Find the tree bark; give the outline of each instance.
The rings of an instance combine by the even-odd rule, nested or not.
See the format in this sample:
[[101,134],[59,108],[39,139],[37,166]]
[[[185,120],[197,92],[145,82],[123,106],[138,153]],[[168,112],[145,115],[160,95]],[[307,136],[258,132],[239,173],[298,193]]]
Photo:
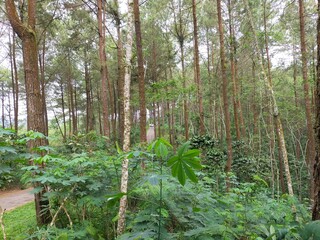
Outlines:
[[[18,15],[14,1],[15,0],[6,0],[5,2],[8,18],[12,27],[22,41],[23,57],[24,70],[26,94],[27,94],[26,100],[27,110],[27,130],[39,132],[45,134],[45,125],[43,115],[43,100],[40,87],[38,61],[38,49],[36,37],[36,0],[28,0],[27,15],[27,22],[22,22]],[[42,192],[35,194],[35,202],[37,223],[40,225],[46,224],[50,222],[50,213],[47,208],[48,201],[42,199],[44,191],[40,191]],[[28,142],[28,147],[31,152],[36,147],[43,145],[45,142],[39,139],[37,140],[32,140]]]
[[313,174],[314,186],[314,201],[312,211],[312,220],[320,220],[320,0],[318,0],[318,4],[317,11],[318,15],[317,22],[317,74],[316,88],[315,101],[315,142],[316,142],[315,146],[316,146],[315,150],[316,155],[315,156],[315,161]]
[[[124,132],[123,151],[128,152],[130,148],[130,132],[131,128],[130,113],[130,97],[131,75],[131,67],[132,49],[134,20],[133,11],[133,4],[134,6],[133,0],[128,0],[127,31],[126,51],[125,60],[125,67],[124,90]],[[125,228],[125,216],[127,205],[127,195],[124,195],[120,200],[118,225],[117,228],[117,234],[120,235],[124,232]],[[124,158],[122,163],[121,190],[122,193],[127,194],[128,186],[128,168],[129,162],[128,158]]]
[[235,50],[234,52],[235,46],[235,41],[233,21],[232,12],[232,7],[231,0],[228,0],[228,5],[229,21],[229,25],[230,45],[230,57],[231,73],[232,85],[233,95],[232,95],[234,114],[234,122],[236,130],[236,139],[239,141],[241,139],[241,135],[239,123],[238,110],[237,101],[238,97],[237,90],[236,82],[235,59]]
[[[305,31],[304,8],[304,4],[303,0],[299,0],[299,8],[300,30],[300,44],[301,50],[302,70],[304,91],[305,109],[306,113],[307,129],[308,140],[309,142],[308,147],[308,151],[307,158],[308,156],[307,164],[308,164],[311,176],[313,176],[313,168],[315,156],[315,143],[313,126],[312,117],[312,112],[310,100],[308,76],[307,55],[306,43],[305,36]],[[310,197],[311,201],[314,197],[313,195],[314,193],[313,187],[314,187],[313,181],[311,179],[310,186]]]
[[280,116],[274,92],[273,90],[272,79],[268,77],[264,66],[262,60],[262,56],[260,55],[260,51],[256,32],[254,27],[252,14],[247,0],[244,0],[245,7],[247,11],[249,20],[250,27],[253,33],[254,37],[254,48],[256,57],[258,60],[261,70],[263,79],[266,86],[271,103],[272,109],[272,113],[276,130],[277,137],[279,142],[281,156],[284,163],[285,173],[286,175],[288,191],[290,196],[293,196],[293,190],[291,177],[288,159],[287,151]]
[[222,79],[222,94],[224,106],[223,106],[225,122],[226,141],[227,143],[227,155],[228,157],[225,169],[227,176],[226,182],[227,190],[228,192],[231,186],[228,174],[231,170],[232,164],[232,142],[230,124],[230,117],[228,100],[228,96],[227,92],[228,84],[226,73],[225,51],[224,50],[224,32],[223,25],[222,20],[223,22],[221,11],[221,0],[217,0],[218,23],[219,27],[220,50],[221,71]]
[[13,31],[12,39],[12,43],[10,46],[10,63],[11,67],[12,85],[13,104],[14,106],[14,128],[17,135],[18,133],[18,120],[19,106],[18,102],[19,98],[19,83],[17,67],[16,60],[16,41],[15,34],[17,34]]
[[88,65],[87,54],[87,47],[85,47],[84,52],[84,60],[85,80],[86,98],[86,133],[87,133],[94,130],[94,118],[93,114],[92,97],[92,93],[91,89],[92,89],[89,71]]
[[138,67],[139,89],[139,95],[140,123],[140,140],[141,142],[145,142],[147,141],[146,130],[146,108],[145,93],[145,89],[144,68],[144,64],[142,48],[141,24],[140,21],[139,0],[134,0],[134,18],[135,22],[136,44],[137,49]]
[[121,30],[121,24],[119,12],[118,8],[118,0],[114,0],[115,9],[113,11],[116,24],[117,34],[117,68],[118,72],[117,76],[118,98],[117,104],[118,102],[119,115],[118,119],[119,125],[119,138],[121,146],[123,145],[123,140],[124,118],[124,112],[123,99],[124,77],[125,71],[124,67],[123,52],[123,48]]
[[198,28],[197,24],[196,5],[196,0],[192,0],[193,20],[193,26],[194,32],[193,30],[194,38],[194,56],[195,74],[195,78],[197,90],[197,97],[199,112],[199,125],[200,135],[204,135],[205,133],[204,116],[202,94],[202,85],[200,75],[199,55],[198,38]]
[[105,29],[103,23],[104,16],[105,14],[103,10],[103,8],[104,0],[97,0],[98,10],[97,14],[98,20],[99,42],[99,51],[101,82],[101,97],[102,103],[103,131],[103,135],[109,137],[110,137],[109,113],[107,83],[108,71],[106,63],[105,39]]

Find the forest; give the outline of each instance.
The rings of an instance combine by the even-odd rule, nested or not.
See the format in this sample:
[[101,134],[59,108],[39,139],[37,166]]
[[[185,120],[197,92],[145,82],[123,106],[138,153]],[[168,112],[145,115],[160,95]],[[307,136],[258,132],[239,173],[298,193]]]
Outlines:
[[[320,0],[61,0],[0,0],[0,240],[40,239],[149,240],[154,239],[203,240],[212,239],[235,240],[320,239]],[[15,189],[29,189],[34,196],[33,202],[12,210],[2,208],[1,193]]]

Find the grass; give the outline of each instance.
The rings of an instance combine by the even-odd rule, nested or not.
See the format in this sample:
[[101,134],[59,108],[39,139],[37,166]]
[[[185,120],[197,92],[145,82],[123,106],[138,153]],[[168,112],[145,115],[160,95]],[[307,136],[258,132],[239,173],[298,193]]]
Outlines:
[[[26,239],[27,235],[27,234],[30,230],[31,229],[35,229],[37,225],[36,220],[35,213],[35,209],[34,202],[32,202],[27,204],[10,211],[6,212],[5,212],[3,220],[4,221],[5,229],[7,237],[7,240],[21,240]],[[3,233],[1,227],[0,230],[0,240],[3,240]]]

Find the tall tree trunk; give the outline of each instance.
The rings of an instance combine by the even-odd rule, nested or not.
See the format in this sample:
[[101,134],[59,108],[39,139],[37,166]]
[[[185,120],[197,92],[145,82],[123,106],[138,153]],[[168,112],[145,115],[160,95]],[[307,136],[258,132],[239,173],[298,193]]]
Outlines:
[[16,60],[16,42],[15,33],[13,30],[12,40],[12,44],[10,44],[10,64],[11,68],[12,86],[12,91],[14,110],[14,128],[17,135],[18,133],[18,120],[19,106],[18,102],[19,98],[19,87],[18,74]]
[[142,46],[141,25],[140,21],[139,0],[134,0],[134,17],[135,23],[136,43],[137,51],[138,63],[138,67],[139,89],[139,95],[140,123],[140,140],[141,142],[145,142],[147,141],[146,130],[146,111],[145,90],[144,68],[143,62],[144,63],[143,57]]
[[103,22],[104,17],[105,13],[103,10],[103,5],[105,4],[104,0],[97,0],[98,10],[97,14],[98,18],[99,43],[99,55],[100,63],[101,85],[101,95],[102,105],[103,127],[103,135],[106,136],[110,137],[109,115],[108,96],[107,83],[108,71],[106,63],[105,39],[105,28]]
[[235,59],[235,51],[234,53],[235,45],[235,41],[233,21],[232,12],[232,7],[231,0],[228,0],[228,5],[229,21],[229,25],[230,45],[230,56],[231,74],[233,94],[232,96],[234,113],[234,122],[236,130],[236,137],[238,141],[241,139],[241,134],[240,130],[238,113],[237,104],[237,98],[238,98],[236,82]]
[[2,115],[1,113],[2,126],[3,130],[5,127],[5,102],[4,104],[5,100],[4,84],[4,81],[1,81],[1,107]]
[[62,80],[60,80],[60,84],[61,98],[62,115],[63,125],[63,139],[65,143],[66,137],[67,136],[66,133],[67,132],[66,121],[65,106],[64,93],[64,89]]
[[199,112],[199,121],[200,127],[199,125],[200,134],[203,135],[205,134],[204,115],[203,107],[202,92],[202,85],[200,75],[199,55],[198,38],[198,28],[197,24],[196,5],[196,0],[192,0],[193,20],[193,26],[194,32],[193,30],[194,38],[194,56],[195,74],[195,78],[197,90],[197,97]]
[[[128,0],[127,31],[126,53],[125,58],[125,67],[124,90],[124,132],[123,151],[128,152],[130,148],[130,132],[131,128],[130,113],[130,97],[131,75],[131,63],[132,53],[133,31],[133,27],[134,22],[133,9],[134,5],[133,0]],[[117,229],[117,234],[120,235],[124,232],[125,228],[125,215],[127,204],[127,195],[124,195],[120,200],[118,224]],[[124,158],[122,163],[121,190],[122,193],[127,194],[128,186],[128,168],[129,162],[128,158]]]
[[45,84],[45,63],[46,41],[46,32],[44,32],[42,42],[42,50],[40,55],[39,53],[39,57],[40,75],[40,82],[42,98],[43,110],[44,115],[45,131],[45,135],[48,136],[48,131],[49,133],[48,126],[48,117],[47,110]]
[[[309,142],[308,147],[308,151],[307,158],[308,156],[307,164],[308,164],[311,176],[313,176],[313,169],[315,154],[315,143],[312,116],[310,99],[309,90],[308,74],[307,57],[307,53],[305,35],[305,29],[304,8],[304,4],[303,0],[299,0],[299,8],[300,30],[300,42],[301,52],[302,68],[304,91],[305,109],[306,113],[307,129],[308,140]],[[310,199],[313,199],[314,190],[313,189],[314,185],[311,179],[310,186]]]
[[315,129],[316,151],[314,169],[313,173],[314,187],[314,201],[312,211],[312,220],[320,220],[320,0],[318,0],[318,4],[317,11],[318,15],[317,22],[317,80],[316,84],[315,105]]
[[220,49],[221,70],[222,80],[222,95],[224,104],[223,108],[224,112],[226,134],[227,148],[227,155],[228,157],[225,169],[227,176],[226,182],[227,186],[227,192],[230,188],[230,181],[228,175],[230,173],[232,165],[232,142],[230,126],[230,116],[229,111],[228,96],[227,92],[228,84],[226,73],[225,51],[224,50],[224,36],[223,21],[221,11],[221,0],[217,0],[218,23],[219,27]]
[[123,57],[123,47],[121,33],[121,22],[119,12],[118,0],[114,0],[115,9],[114,12],[114,16],[116,24],[117,34],[117,69],[118,71],[117,76],[118,98],[117,104],[118,102],[119,115],[118,119],[119,125],[119,139],[122,147],[123,143],[123,139],[124,119],[124,114],[123,97],[124,79],[125,69]]
[[74,87],[72,76],[72,68],[70,56],[70,52],[68,49],[68,74],[67,78],[68,82],[68,91],[69,101],[70,123],[71,123],[69,131],[70,131],[70,135],[77,135],[77,120],[75,106],[75,102],[74,95],[75,97],[74,90],[75,85]]
[[92,93],[91,89],[92,89],[89,71],[88,65],[87,54],[87,47],[85,47],[84,52],[84,60],[85,80],[86,98],[86,133],[87,133],[94,130],[94,124],[93,120],[94,120],[93,114],[92,97]]
[[256,32],[254,27],[253,20],[250,8],[247,0],[244,0],[245,7],[247,11],[249,20],[250,27],[253,33],[254,38],[255,54],[258,60],[263,76],[262,76],[268,92],[269,98],[271,99],[272,113],[274,118],[274,122],[277,136],[279,143],[280,148],[280,152],[284,165],[286,175],[288,191],[290,196],[293,196],[293,190],[291,177],[288,159],[287,151],[280,116],[276,100],[275,95],[273,90],[272,79],[268,77],[264,66],[262,60],[262,56],[260,55],[260,51]]
[[[27,13],[28,17],[27,22],[23,22],[19,19],[14,0],[6,0],[5,2],[8,18],[12,27],[22,41],[23,57],[24,70],[25,80],[27,113],[27,129],[45,134],[45,125],[43,115],[43,105],[39,78],[38,57],[38,52],[35,25],[36,27],[36,0],[28,0]],[[44,191],[35,194],[35,201],[37,224],[42,225],[50,222],[50,213],[47,207],[48,201],[42,198]],[[30,151],[36,147],[43,145],[45,143],[41,138],[36,140],[32,140],[27,143]]]

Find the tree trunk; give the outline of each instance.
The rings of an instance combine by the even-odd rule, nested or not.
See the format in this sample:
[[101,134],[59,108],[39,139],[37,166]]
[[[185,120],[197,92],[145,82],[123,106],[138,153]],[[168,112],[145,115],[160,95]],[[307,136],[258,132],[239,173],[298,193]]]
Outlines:
[[284,165],[287,180],[287,184],[289,195],[293,197],[293,192],[292,183],[289,165],[287,152],[286,147],[285,140],[283,132],[282,125],[277,104],[273,89],[272,80],[273,79],[269,78],[265,70],[264,66],[262,62],[262,56],[260,55],[260,51],[256,32],[254,27],[253,20],[250,8],[247,0],[244,0],[245,7],[247,11],[249,20],[250,27],[253,33],[254,37],[255,54],[259,62],[263,77],[264,82],[267,88],[268,94],[271,102],[272,110],[272,114],[273,114],[276,132],[280,147],[280,152]]
[[63,126],[63,139],[65,143],[66,137],[67,136],[66,133],[67,133],[66,120],[65,108],[64,91],[63,82],[61,79],[59,85],[60,83],[61,99],[62,114]]
[[19,106],[18,102],[19,98],[19,84],[17,67],[16,60],[16,42],[15,33],[13,30],[12,43],[10,46],[10,63],[11,67],[12,85],[13,104],[14,106],[14,128],[17,135],[18,133],[18,120]]
[[98,16],[98,20],[99,42],[99,55],[100,63],[101,85],[101,97],[102,103],[103,131],[103,135],[106,136],[110,137],[109,115],[108,97],[107,84],[108,71],[106,63],[105,39],[105,28],[103,24],[103,21],[105,13],[104,13],[103,9],[104,0],[97,0],[98,10],[97,14]]
[[[307,153],[308,158],[307,163],[308,164],[311,176],[313,176],[313,168],[315,156],[315,143],[313,126],[311,106],[309,92],[308,72],[307,59],[307,53],[305,35],[305,31],[304,8],[304,4],[303,0],[299,0],[299,8],[300,30],[300,42],[301,52],[302,68],[304,92],[305,108],[306,113],[307,129],[308,140],[309,142],[307,149],[308,149],[308,155]],[[310,198],[311,200],[315,197],[313,196],[314,192],[313,188],[314,186],[313,182],[311,179],[310,186]]]
[[200,135],[204,135],[205,134],[204,115],[203,109],[202,92],[202,87],[200,75],[199,55],[198,38],[198,28],[197,24],[196,7],[196,0],[192,0],[193,20],[193,26],[194,32],[193,30],[194,38],[194,56],[195,74],[195,78],[197,90],[197,97],[199,112],[199,124]]
[[2,113],[1,117],[2,121],[2,127],[4,130],[5,126],[5,102],[4,104],[5,100],[4,84],[4,81],[1,81],[1,107]]
[[239,141],[241,139],[241,135],[239,123],[238,110],[237,101],[238,97],[237,90],[236,82],[235,59],[235,50],[234,52],[235,46],[235,41],[233,21],[232,12],[232,7],[231,0],[228,0],[228,4],[229,22],[230,45],[230,56],[231,74],[233,94],[232,96],[234,113],[234,122],[236,130],[236,139]]
[[[125,67],[124,90],[124,132],[123,151],[128,152],[130,148],[130,132],[131,128],[130,113],[130,96],[131,74],[131,63],[132,53],[133,31],[133,24],[134,19],[133,14],[133,4],[134,6],[133,0],[128,0],[127,33],[126,51],[125,60]],[[117,232],[118,236],[124,232],[125,228],[125,214],[127,206],[127,195],[124,195],[120,200],[118,224],[117,228]],[[122,193],[127,194],[128,186],[128,168],[129,162],[128,158],[124,158],[122,163],[121,190]]]
[[[45,125],[43,115],[43,105],[39,78],[38,55],[35,24],[36,25],[36,0],[29,0],[27,11],[28,15],[27,22],[23,22],[19,19],[14,1],[15,0],[7,0],[5,1],[8,18],[12,27],[22,41],[23,57],[24,70],[26,94],[27,118],[27,130],[45,133]],[[40,193],[35,194],[35,202],[37,223],[41,225],[49,223],[51,219],[49,211],[47,207],[49,201],[41,199],[45,191],[41,191]],[[45,143],[41,138],[36,140],[32,140],[28,142],[28,147],[31,152],[36,147],[43,145]]]
[[42,49],[41,56],[39,53],[39,57],[40,75],[40,82],[42,98],[44,118],[45,128],[45,135],[48,136],[48,131],[49,133],[48,126],[48,121],[47,106],[46,102],[45,83],[45,55],[46,49],[45,45],[46,41],[46,34],[44,31],[42,42]]
[[315,131],[316,151],[314,169],[313,173],[314,187],[314,200],[312,212],[312,220],[320,220],[320,0],[318,0],[318,5],[317,10],[318,14],[317,23],[317,80],[316,84],[315,105]]
[[144,68],[144,64],[142,48],[142,41],[141,30],[140,17],[139,4],[139,0],[134,0],[134,18],[135,22],[136,44],[137,49],[138,67],[139,89],[139,95],[140,123],[140,140],[141,142],[145,142],[147,141],[146,130],[146,108],[145,93],[145,89]]
[[123,47],[121,33],[121,22],[119,12],[118,0],[114,0],[114,4],[115,8],[113,11],[113,13],[116,25],[117,33],[117,79],[118,97],[117,101],[119,117],[118,115],[118,122],[119,128],[118,135],[121,147],[123,144],[123,140],[124,118],[124,112],[123,99],[124,77],[125,71],[124,67],[123,52]]
[[67,78],[68,82],[68,92],[69,102],[70,126],[69,133],[70,131],[70,136],[75,135],[77,135],[77,121],[75,107],[74,92],[74,88],[72,76],[72,68],[70,56],[70,52],[68,50],[68,74]]
[[225,169],[227,176],[226,182],[227,190],[228,192],[230,188],[230,183],[228,174],[230,173],[232,165],[232,142],[230,126],[230,116],[229,111],[228,96],[227,91],[228,85],[226,73],[225,51],[224,50],[224,32],[222,20],[221,7],[221,0],[217,0],[218,23],[219,27],[220,49],[221,70],[222,80],[222,95],[224,104],[223,108],[224,112],[225,123],[225,127],[227,146],[227,155],[228,157]]
[[85,47],[84,52],[84,61],[85,79],[86,98],[86,133],[87,133],[94,130],[94,118],[93,114],[92,97],[92,93],[91,89],[92,89],[91,83],[88,66],[87,53],[87,47]]

